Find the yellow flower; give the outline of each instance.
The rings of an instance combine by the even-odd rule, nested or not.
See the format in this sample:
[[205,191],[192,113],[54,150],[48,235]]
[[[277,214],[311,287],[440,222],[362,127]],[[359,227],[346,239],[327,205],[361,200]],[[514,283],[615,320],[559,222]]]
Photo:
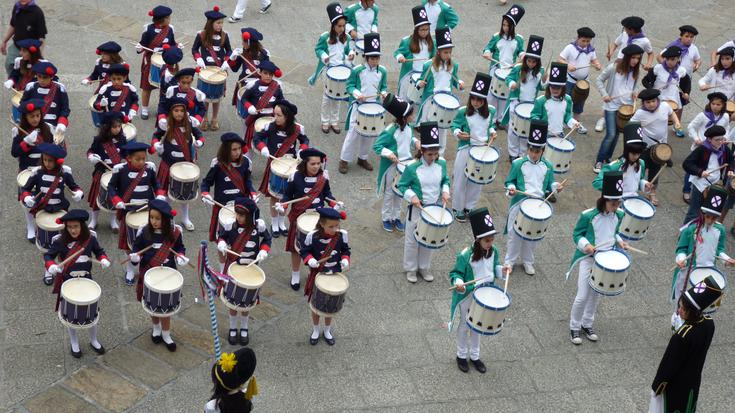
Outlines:
[[234,353],[223,353],[220,358],[218,364],[224,372],[229,373],[233,370],[237,363],[237,359]]

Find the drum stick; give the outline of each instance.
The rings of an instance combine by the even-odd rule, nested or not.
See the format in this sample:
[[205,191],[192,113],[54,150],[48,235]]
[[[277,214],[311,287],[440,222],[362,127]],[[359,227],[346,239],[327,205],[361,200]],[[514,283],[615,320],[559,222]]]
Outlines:
[[59,134],[54,134],[53,139],[54,144],[59,145],[65,140],[65,135],[62,133],[57,133]]
[[429,58],[413,58],[409,59],[405,59],[405,62],[424,61],[429,60]]
[[134,212],[139,212],[144,210],[144,209],[148,208],[148,204],[144,204]]
[[430,213],[423,208],[423,206],[419,206],[419,208],[421,211],[426,213],[431,219],[437,223],[440,223],[441,221],[437,219]]
[[635,252],[640,254],[647,255],[648,255],[648,252],[635,248],[629,245],[628,244],[627,250]]
[[251,266],[257,263],[258,261],[259,263],[259,259],[255,258],[257,259],[251,261],[251,262],[246,265],[246,268]]
[[[304,196],[304,197],[299,198],[285,202],[281,203],[281,206],[285,206],[294,203],[299,202],[305,200],[309,198],[308,196]],[[274,207],[275,209],[275,206]]]
[[[179,253],[175,251],[171,248],[169,248],[164,245],[161,247],[166,247],[168,250],[170,252],[177,256],[178,257],[185,258],[189,259],[183,254]],[[196,269],[196,268],[189,260],[186,265],[194,269]]]
[[217,200],[212,199],[212,202],[216,205],[220,207],[220,208],[227,209],[234,212],[234,208],[228,205],[225,205],[216,201]]
[[[477,279],[464,283],[463,282],[463,286],[466,286],[481,282],[490,279],[494,278],[494,274],[490,276],[484,277]],[[450,286],[449,291],[453,291],[454,290],[459,286],[455,285],[451,287]]]
[[131,42],[129,42],[133,45],[137,47],[139,46],[144,50],[154,53],[162,53],[160,52],[154,51],[154,50],[143,46],[139,43]]
[[239,58],[240,58],[253,69],[253,70],[258,71],[258,68],[254,66],[254,64],[248,60],[248,59],[241,55],[236,56]]
[[58,264],[60,267],[64,267],[66,264],[75,259],[83,252],[84,252],[84,249],[81,249],[79,250],[70,256],[68,257]]
[[11,119],[7,119],[9,123],[10,122],[13,125],[21,132],[27,135],[29,135],[29,133],[22,128],[16,123]]
[[717,171],[724,168],[728,166],[727,162],[719,167],[715,168],[706,171],[704,172],[711,173]]
[[145,205],[148,203],[134,202],[130,202],[128,203],[124,203],[124,206],[138,206]]
[[260,73],[258,72],[260,71],[255,70],[257,71],[251,73],[240,79],[239,79],[237,83],[239,84],[253,76]]
[[[515,193],[521,194],[527,196],[527,197],[536,198],[540,199],[540,197],[538,197],[532,194],[516,189],[515,188]],[[506,187],[505,190],[509,190],[510,189]]]
[[[676,263],[669,271],[669,272],[673,271],[680,266],[677,264]],[[688,254],[684,259],[684,262],[690,258],[691,258],[692,254]]]
[[230,249],[226,248],[225,247],[225,251],[230,254],[234,256],[241,257],[241,254],[238,253]]
[[510,273],[510,267],[505,267],[504,270],[506,273],[505,281],[504,286],[504,291],[503,289],[504,294],[507,294],[507,288],[509,283]]
[[100,163],[106,168],[110,171],[113,172],[114,172],[113,168],[108,165],[107,164],[106,162],[102,161],[103,162],[98,162]]
[[659,176],[666,168],[660,168],[659,172],[651,179],[650,183],[652,184],[657,180]]
[[564,140],[568,139],[569,136],[578,128],[578,124],[575,124],[573,128],[563,137]]
[[[136,252],[133,252],[139,255],[144,253],[154,247],[153,246],[152,244]],[[128,258],[120,262],[120,265],[123,265],[130,261],[130,257],[128,257]],[[120,230],[127,230],[125,229],[121,228]]]

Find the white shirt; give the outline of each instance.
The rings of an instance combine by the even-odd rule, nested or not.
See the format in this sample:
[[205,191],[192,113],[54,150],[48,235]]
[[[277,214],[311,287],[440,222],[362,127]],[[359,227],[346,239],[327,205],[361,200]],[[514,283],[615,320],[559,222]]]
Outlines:
[[536,99],[538,92],[538,85],[541,80],[540,71],[539,75],[535,75],[534,76],[532,72],[528,72],[526,78],[526,82],[521,82],[519,96],[519,102],[532,102]]
[[[696,267],[704,267],[715,266],[715,257],[720,236],[722,236],[721,231],[713,226],[709,225],[704,225],[699,233],[703,241],[696,244]],[[678,261],[684,261],[687,256],[683,253],[678,253],[676,259]],[[719,254],[720,258],[727,259],[731,259],[724,251]]]
[[[420,51],[413,54],[413,59],[416,59],[412,63],[412,70],[415,71],[422,72],[424,63],[428,60],[430,55],[428,48],[428,44],[426,40],[419,40]],[[427,60],[421,60],[425,58]]]
[[[379,95],[378,87],[380,83],[382,77],[382,73],[378,69],[379,65],[371,69],[369,65],[365,64],[365,69],[361,71],[359,75],[361,83],[360,93],[364,96],[375,96]],[[366,100],[372,102],[376,101],[376,97]]]
[[441,12],[441,8],[438,1],[437,1],[432,4],[430,0],[423,6],[427,13],[427,17],[430,23],[430,33],[434,34],[436,29],[437,21],[438,23],[438,18]]
[[517,47],[517,42],[515,38],[509,39],[502,35],[501,35],[499,40],[497,46],[499,53],[499,60],[502,65],[512,66],[514,63],[514,54]]
[[[616,38],[614,42],[618,47],[618,55],[616,59],[622,59],[623,57],[622,49],[626,47],[628,42],[629,37],[627,33],[623,30],[620,35]],[[652,45],[650,41],[646,36],[642,38],[633,39],[632,44],[635,44],[639,46],[643,49],[645,53],[652,53],[653,49]]]
[[[603,250],[609,250],[614,246],[617,239],[616,234],[616,229],[618,221],[618,216],[614,213],[601,213],[595,216],[592,220],[592,224],[595,237],[595,245],[602,247]],[[581,247],[586,246],[590,242],[584,237],[580,239],[580,244],[583,240],[587,243]]]
[[[470,259],[470,265],[473,271],[474,276],[475,280],[486,277],[493,276],[498,279],[502,279],[503,278],[501,265],[495,266],[493,265],[494,261],[494,251],[490,256],[486,258],[482,258],[478,261],[474,261]],[[487,282],[491,282],[494,280],[487,280]]]
[[411,127],[407,125],[402,132],[398,127],[394,134],[394,138],[397,144],[397,152],[396,156],[401,160],[403,160],[411,158],[411,147],[413,139],[412,131]]
[[690,175],[689,180],[700,192],[703,192],[706,188],[720,180],[721,170],[719,169],[720,165],[717,155],[715,153],[711,153],[709,157],[708,164],[705,170],[712,171],[707,178]]
[[[697,47],[695,44],[691,44],[688,48],[688,53],[681,58],[681,65],[686,69],[687,73],[691,76],[693,71],[694,64],[696,60],[701,60],[701,56]],[[661,51],[662,54],[668,49],[666,48]]]
[[564,119],[567,103],[563,98],[561,99],[549,98],[545,103],[545,108],[547,112],[548,122],[548,132],[555,135],[562,134],[564,129]]
[[543,197],[544,195],[543,185],[548,169],[545,163],[540,161],[535,163],[529,160],[530,161],[522,163],[521,170],[523,175],[525,186],[524,192],[537,197]]
[[471,138],[470,145],[481,145],[488,140],[488,132],[490,117],[485,118],[480,115],[478,111],[475,111],[472,116],[466,117],[470,130],[470,134]]
[[432,63],[431,69],[434,80],[434,92],[440,91],[451,92],[451,88],[452,72],[448,71],[447,68],[446,63],[442,63],[439,69],[437,71]]
[[328,65],[331,66],[344,64],[345,59],[344,50],[347,42],[340,42],[338,38],[335,44],[330,44],[327,41],[329,57],[329,61]]
[[728,77],[724,77],[725,69],[718,72],[713,68],[710,68],[703,77],[699,78],[698,84],[700,87],[708,85],[715,87],[706,91],[707,94],[717,92],[723,92],[729,100],[735,95],[735,73]]
[[631,74],[627,75],[622,75],[616,72],[614,72],[612,81],[614,82],[611,97],[615,97],[612,101],[602,104],[605,111],[617,111],[621,105],[633,105],[632,93],[635,85],[635,80]]
[[634,197],[638,195],[638,191],[640,187],[640,170],[636,171],[634,166],[629,165],[623,173],[623,197]]
[[[356,29],[358,34],[358,38],[362,38],[366,33],[377,32],[377,27],[373,26],[374,16],[374,12],[372,8],[367,9],[360,7],[355,13],[355,17],[357,25]],[[348,34],[352,29],[351,27],[348,31]]]
[[585,80],[589,76],[589,65],[591,61],[597,58],[596,51],[593,51],[589,53],[582,53],[577,50],[574,45],[569,44],[560,52],[560,57],[576,67],[588,66],[584,68],[576,70],[573,72],[568,72],[567,80],[570,82],[574,82],[575,80]]
[[[699,112],[692,121],[690,121],[687,127],[689,137],[695,142],[698,141],[702,142],[707,138],[703,135],[707,128],[706,126],[709,120],[703,112]],[[724,127],[726,131],[729,131],[729,115],[725,112],[723,112],[721,117],[715,124]],[[691,147],[692,150],[697,146],[693,143]],[[714,119],[717,119],[716,115]]]
[[[419,180],[423,197],[421,200],[424,205],[437,203],[441,192],[449,193],[449,189],[447,185],[441,186],[442,176],[442,168],[437,162],[433,162],[429,166],[423,158],[421,160],[421,165],[417,168],[416,173]],[[404,199],[409,202],[417,194],[409,187],[404,193]]]
[[662,100],[670,100],[676,102],[681,108],[681,102],[679,94],[679,82],[687,73],[686,69],[680,65],[677,69],[678,79],[672,79],[669,81],[669,71],[664,67],[665,63],[659,63],[654,66],[653,70],[656,77],[653,88],[657,89],[661,92],[660,99]]
[[650,146],[659,143],[666,143],[668,135],[668,121],[669,117],[673,111],[669,105],[661,101],[658,108],[653,112],[649,112],[641,108],[637,110],[631,119],[631,122],[640,121],[643,130],[644,142]]

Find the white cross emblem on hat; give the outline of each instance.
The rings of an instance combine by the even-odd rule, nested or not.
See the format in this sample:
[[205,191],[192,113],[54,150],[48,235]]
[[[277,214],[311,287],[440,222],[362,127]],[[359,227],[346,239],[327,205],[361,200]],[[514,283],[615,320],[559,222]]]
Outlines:
[[553,77],[558,77],[560,73],[559,74],[559,69],[557,67],[553,67],[555,68],[552,68],[551,75]]
[[623,180],[621,179],[619,179],[616,184],[616,187],[618,191],[623,191]]
[[706,286],[704,282],[699,282],[694,288],[694,292],[698,294],[703,292],[706,290]]
[[425,10],[426,9],[422,9],[419,14],[420,17],[423,18],[427,18],[427,14]]
[[438,139],[438,129],[439,128],[433,127],[431,131],[431,137],[434,139]]
[[711,201],[712,206],[715,207],[719,207],[722,201],[722,198],[718,195],[714,195]]
[[534,51],[538,51],[540,47],[540,43],[538,41],[534,41],[531,46],[532,50]]
[[514,16],[518,14],[518,9],[515,7],[513,7],[512,9],[511,7],[510,14]]
[[380,44],[379,40],[377,39],[373,39],[371,43],[372,47],[375,49],[379,48]]
[[637,130],[637,135],[638,133],[639,137],[643,138],[643,132],[642,128],[639,127]]
[[488,214],[487,213],[484,219],[485,224],[489,226],[493,226],[493,221],[490,215]]
[[479,79],[475,85],[475,89],[478,90],[482,90],[484,87],[484,81],[480,80]]
[[343,14],[343,10],[340,5],[337,5],[336,9],[335,7],[336,12],[341,14],[342,12]]
[[444,37],[446,41],[451,42],[451,33],[448,31],[444,33]]
[[541,131],[537,129],[533,131],[533,138],[537,140],[541,138]]

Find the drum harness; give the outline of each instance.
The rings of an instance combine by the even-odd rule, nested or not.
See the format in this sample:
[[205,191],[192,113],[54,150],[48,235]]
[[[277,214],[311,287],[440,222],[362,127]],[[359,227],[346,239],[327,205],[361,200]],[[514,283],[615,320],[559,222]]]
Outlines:
[[66,257],[74,257],[66,264],[62,270],[62,272],[57,274],[55,278],[52,293],[57,294],[54,312],[58,311],[61,298],[61,293],[60,295],[61,287],[65,274],[69,273],[70,269],[76,262],[78,257],[88,246],[91,241],[92,237],[91,236],[82,243],[77,243],[74,247],[67,252]]

